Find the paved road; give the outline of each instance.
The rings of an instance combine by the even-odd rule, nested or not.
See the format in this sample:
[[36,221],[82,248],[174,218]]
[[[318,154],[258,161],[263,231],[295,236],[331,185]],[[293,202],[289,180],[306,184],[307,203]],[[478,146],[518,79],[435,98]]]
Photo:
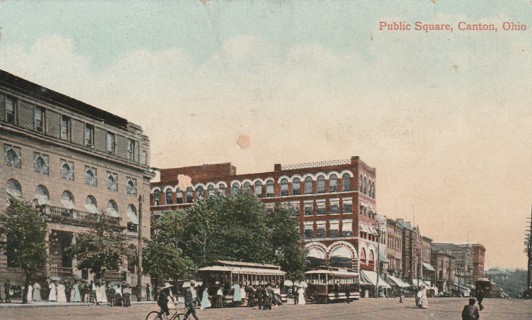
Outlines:
[[[282,319],[286,320],[307,319],[311,320],[334,319],[355,319],[359,320],[374,319],[411,320],[422,319],[441,320],[439,319],[459,320],[462,307],[467,303],[467,299],[443,298],[430,299],[430,308],[425,310],[413,308],[413,299],[405,299],[405,303],[399,304],[397,299],[365,299],[349,304],[307,305],[302,306],[286,305],[269,310],[261,310],[245,308],[233,308],[201,310],[197,312],[201,320],[209,320],[220,319],[224,320],[241,319]],[[102,320],[106,319],[137,320],[144,320],[146,313],[155,308],[155,304],[136,304],[129,308],[100,306],[66,306],[43,307],[0,307],[0,320],[22,319],[43,320],[71,319],[78,320]],[[481,312],[481,320],[532,320],[532,300],[514,300],[486,299],[485,303],[486,309]]]

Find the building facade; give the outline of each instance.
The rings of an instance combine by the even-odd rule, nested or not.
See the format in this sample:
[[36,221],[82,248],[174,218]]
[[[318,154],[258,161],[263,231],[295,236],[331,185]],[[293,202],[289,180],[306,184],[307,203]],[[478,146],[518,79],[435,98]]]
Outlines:
[[325,265],[375,271],[378,257],[377,245],[378,227],[376,219],[376,170],[366,164],[357,156],[347,160],[329,161],[291,165],[274,164],[274,171],[258,173],[237,174],[236,168],[229,163],[203,165],[160,170],[160,181],[151,184],[151,212],[156,216],[164,210],[185,208],[194,204],[199,198],[208,196],[217,192],[228,194],[242,190],[252,192],[264,202],[267,207],[273,207],[276,202],[293,207],[300,213],[300,230],[307,253],[307,259],[314,265]]
[[387,255],[389,263],[388,264],[388,272],[391,276],[402,278],[403,276],[403,264],[402,260],[403,256],[403,230],[401,225],[396,221],[392,219],[387,219]]
[[455,280],[457,285],[464,287],[471,288],[474,286],[473,269],[473,251],[471,245],[461,245],[450,243],[433,243],[433,250],[446,252],[455,258]]
[[485,253],[486,251],[485,247],[481,244],[472,244],[473,258],[473,278],[475,281],[481,278],[485,277],[484,265],[485,259]]
[[450,293],[454,287],[455,279],[455,258],[448,252],[444,250],[433,250],[431,256],[432,266],[434,266],[435,270],[433,281],[434,285],[438,288],[438,291],[444,294]]
[[[39,211],[48,217],[48,238],[50,261],[42,276],[58,276],[64,278],[82,277],[87,279],[93,277],[85,270],[77,270],[75,261],[65,249],[75,242],[76,234],[90,229],[102,214],[106,215],[111,224],[126,234],[132,250],[137,247],[140,202],[143,197],[149,200],[150,180],[153,176],[149,166],[149,139],[143,132],[141,127],[113,114],[0,70],[0,147],[3,153],[0,174],[0,203],[6,206],[10,197],[32,202]],[[0,282],[9,278],[13,284],[23,283],[20,271],[12,267],[6,256],[0,255]],[[126,264],[122,270],[108,270],[107,278],[126,280],[133,286],[137,283],[136,266]],[[146,203],[142,220],[143,236],[150,237],[150,220]]]

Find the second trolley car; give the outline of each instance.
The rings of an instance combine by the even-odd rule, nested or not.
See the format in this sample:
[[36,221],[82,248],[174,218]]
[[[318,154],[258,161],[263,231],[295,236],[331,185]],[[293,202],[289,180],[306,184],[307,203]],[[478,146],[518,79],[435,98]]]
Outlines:
[[343,269],[318,269],[305,272],[305,277],[307,285],[306,295],[308,300],[311,302],[319,303],[338,302],[345,302],[348,300],[356,300],[360,299],[360,294],[359,277],[358,273],[351,270]]

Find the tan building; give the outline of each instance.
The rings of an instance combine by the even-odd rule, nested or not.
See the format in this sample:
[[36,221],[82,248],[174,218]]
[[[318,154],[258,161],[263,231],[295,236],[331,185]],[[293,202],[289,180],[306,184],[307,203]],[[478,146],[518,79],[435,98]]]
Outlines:
[[435,269],[434,279],[433,281],[439,292],[446,293],[451,293],[452,289],[456,287],[454,283],[455,283],[455,258],[448,252],[444,250],[433,250],[432,253],[432,264]]
[[396,221],[392,219],[387,219],[387,255],[389,263],[388,264],[388,273],[393,276],[401,278],[403,277],[402,261],[403,239],[403,230],[401,226]]
[[[75,240],[77,233],[84,231],[95,223],[98,215],[105,214],[115,226],[121,228],[128,238],[132,249],[137,246],[139,218],[139,196],[149,199],[149,181],[153,177],[149,165],[149,140],[140,127],[118,116],[0,70],[0,147],[3,154],[0,173],[0,203],[5,206],[10,196],[33,202],[41,213],[48,216],[50,261],[42,276],[77,277],[92,278],[86,270],[77,270],[75,262],[64,250]],[[0,282],[9,277],[14,286],[23,280],[19,270],[12,268],[6,256],[0,254]],[[108,271],[107,278],[127,280],[131,285],[136,285],[136,267],[127,265],[121,270]],[[146,200],[142,222],[143,236],[149,237],[150,223],[149,204]]]

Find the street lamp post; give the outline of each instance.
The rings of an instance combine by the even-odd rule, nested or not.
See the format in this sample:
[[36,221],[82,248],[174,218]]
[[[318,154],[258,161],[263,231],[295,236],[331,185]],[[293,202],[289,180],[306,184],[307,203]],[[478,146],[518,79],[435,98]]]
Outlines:
[[142,209],[143,201],[143,196],[139,195],[138,199],[139,203],[139,215],[138,220],[139,218],[138,231],[138,257],[137,284],[137,301],[139,302],[141,301],[142,291],[142,252],[143,248],[142,235],[142,213],[143,207]]

